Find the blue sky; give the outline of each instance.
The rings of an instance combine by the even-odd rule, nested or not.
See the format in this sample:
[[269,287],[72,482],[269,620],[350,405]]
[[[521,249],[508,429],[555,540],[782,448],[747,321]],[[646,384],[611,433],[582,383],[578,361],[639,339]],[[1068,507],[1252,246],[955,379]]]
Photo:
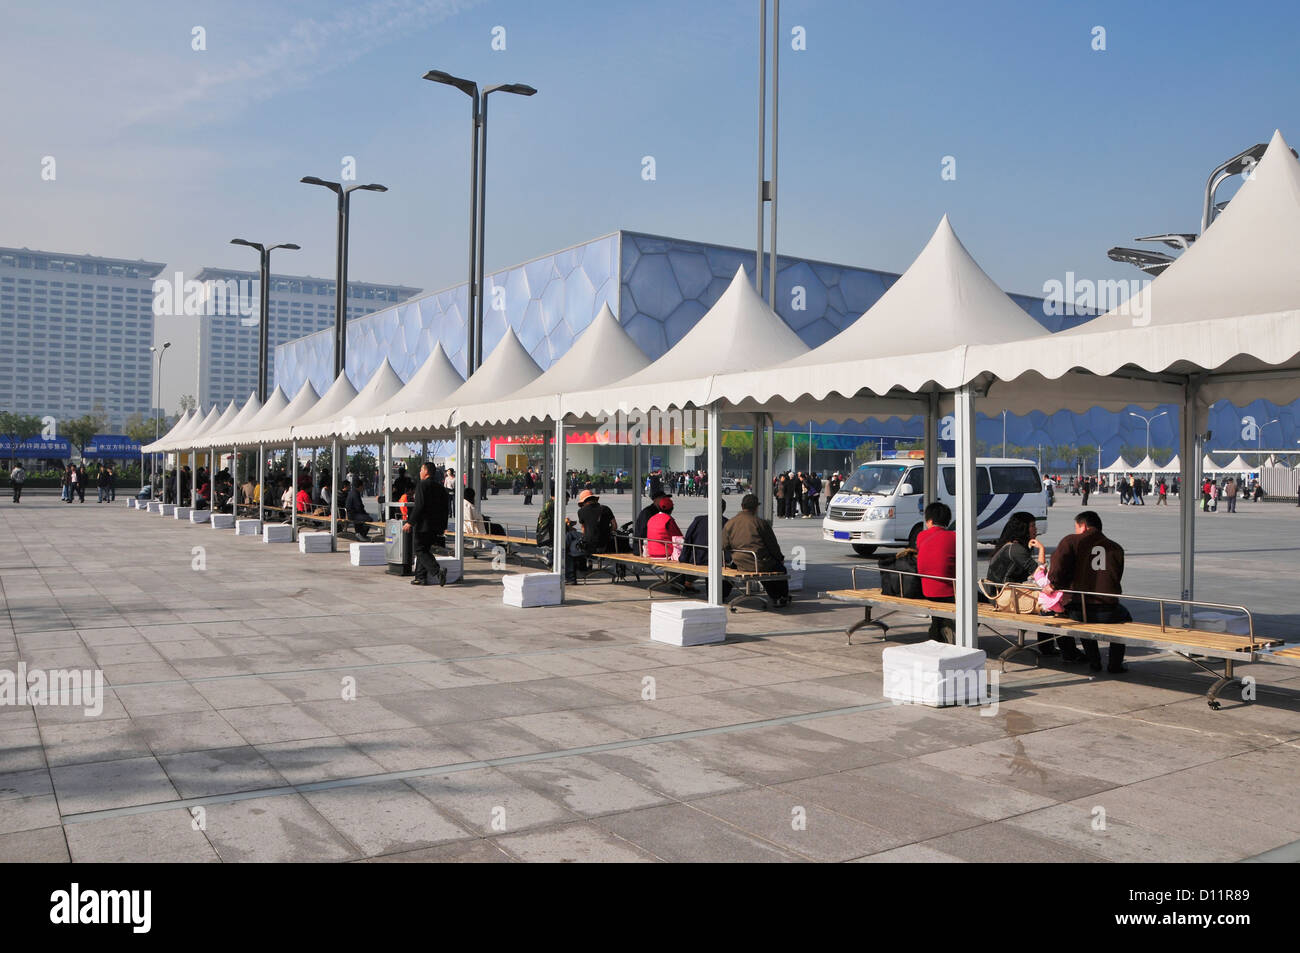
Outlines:
[[[419,79],[432,66],[490,82],[524,81],[540,89],[532,99],[492,98],[487,266],[494,269],[622,227],[745,246],[754,242],[757,1],[541,2],[506,0],[403,0],[78,3],[8,4],[0,44],[0,74],[9,93],[0,156],[0,244],[166,261],[171,268],[253,267],[253,253],[227,245],[230,237],[299,242],[304,250],[278,258],[279,270],[327,276],[333,272],[333,205],[324,192],[296,183],[304,173],[337,179],[344,155],[356,157],[359,179],[388,184],[388,195],[362,194],[353,204],[350,274],[355,278],[438,288],[463,280],[466,267],[469,103],[461,94]],[[1300,142],[1293,40],[1300,30],[1300,5],[1264,2],[1237,9],[1207,3],[875,2],[784,0],[782,15],[780,240],[783,253],[892,270],[904,270],[945,212],[979,263],[1008,291],[1039,294],[1049,278],[1135,278],[1135,270],[1106,260],[1105,249],[1146,233],[1197,230],[1201,192],[1211,167],[1277,129]],[[177,318],[163,333],[179,342],[163,394],[192,390],[193,350]],[[788,39],[795,25],[806,30],[807,50],[793,52]],[[46,154],[58,161],[55,182],[39,178]],[[645,155],[656,157],[656,181],[640,178]],[[956,181],[941,180],[941,161],[956,157]],[[1091,49],[1093,27],[1106,28],[1106,51]],[[190,49],[195,26],[205,29],[207,50]],[[496,26],[505,27],[506,50],[490,48]]]

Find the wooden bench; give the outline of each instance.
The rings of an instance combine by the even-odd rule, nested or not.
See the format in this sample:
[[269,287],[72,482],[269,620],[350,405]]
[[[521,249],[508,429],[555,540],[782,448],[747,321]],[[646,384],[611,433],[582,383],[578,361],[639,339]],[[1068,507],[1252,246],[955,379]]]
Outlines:
[[[540,560],[544,563],[549,563],[550,546],[541,544],[536,538],[510,533],[508,524],[506,534],[478,533],[463,533],[463,539],[492,544],[490,549],[485,547],[484,552],[495,553],[498,548],[502,551],[506,559],[515,556],[521,560],[526,556]],[[472,555],[477,559],[478,551],[471,551]],[[454,528],[447,533],[449,537],[453,534]],[[520,550],[534,550],[525,554]]]
[[[659,578],[646,589],[651,599],[656,589],[673,591],[679,594],[690,594],[696,590],[684,589],[674,576],[708,577],[710,566],[678,561],[664,557],[652,557],[630,553],[600,553],[587,556],[588,560],[597,560],[632,567],[639,582],[639,570],[645,569]],[[722,577],[733,583],[733,592],[727,603],[733,613],[745,602],[754,602],[764,611],[771,603],[761,583],[786,581],[790,578],[785,571],[749,572],[730,566],[723,566]],[[749,553],[757,565],[756,554]]]
[[[1219,694],[1228,685],[1242,681],[1233,674],[1236,662],[1273,661],[1300,666],[1300,646],[1286,647],[1281,639],[1258,636],[1253,632],[1253,620],[1247,607],[1126,594],[1124,600],[1159,603],[1161,607],[1162,624],[1136,622],[1106,623],[1079,621],[1060,616],[1016,613],[996,610],[990,603],[980,603],[977,608],[978,624],[1010,646],[998,657],[1003,667],[1012,656],[1025,651],[1039,653],[1024,640],[1028,631],[1051,636],[1074,636],[1172,652],[1216,678],[1207,693],[1207,702],[1212,709],[1220,709]],[[955,606],[950,602],[885,595],[879,588],[858,588],[855,572],[852,589],[827,591],[832,600],[864,606],[864,618],[849,626],[845,633],[850,644],[854,632],[869,625],[881,629],[881,640],[887,638],[888,626],[872,613],[873,607],[888,607],[890,611],[911,613],[926,618],[956,619]],[[1202,609],[1236,610],[1249,621],[1250,633],[1245,635],[1163,624],[1165,605]],[[1208,659],[1223,660],[1223,672],[1211,668]],[[1014,640],[995,627],[1013,628]],[[1105,594],[1067,591],[1079,596],[1097,596]]]

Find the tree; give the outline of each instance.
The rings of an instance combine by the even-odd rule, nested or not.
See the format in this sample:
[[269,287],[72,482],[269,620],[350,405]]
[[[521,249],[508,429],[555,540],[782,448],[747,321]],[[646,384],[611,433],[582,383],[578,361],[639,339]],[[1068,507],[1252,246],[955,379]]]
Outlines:
[[87,414],[77,418],[63,423],[60,429],[62,433],[77,450],[79,455],[84,457],[85,447],[104,427],[105,421],[103,415]]
[[189,394],[180,396],[179,402],[180,414],[182,415],[188,411],[197,409],[197,402],[194,396]]
[[11,445],[11,461],[17,458],[17,446],[42,432],[42,422],[40,417],[29,415],[23,415],[7,412],[0,412],[0,433],[7,437]]
[[145,418],[144,414],[134,413],[127,418],[123,432],[133,440],[143,445],[152,442],[155,437],[156,428],[160,427],[153,418]]

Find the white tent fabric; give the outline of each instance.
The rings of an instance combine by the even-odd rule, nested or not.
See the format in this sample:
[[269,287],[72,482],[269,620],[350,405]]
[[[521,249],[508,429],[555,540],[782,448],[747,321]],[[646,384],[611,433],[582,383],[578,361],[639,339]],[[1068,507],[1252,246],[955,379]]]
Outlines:
[[491,403],[516,391],[544,373],[530,355],[508,325],[502,340],[476,371],[459,387],[432,409],[417,409],[405,413],[401,421],[395,421],[390,429],[416,433],[441,431],[446,432],[450,427],[453,414],[458,406]]
[[408,413],[439,406],[445,398],[463,384],[464,380],[447,357],[439,342],[428,358],[399,391],[367,416],[357,415],[356,432],[361,435],[392,429],[400,429]]
[[184,429],[188,427],[195,416],[195,410],[187,410],[168,431],[157,440],[143,446],[141,452],[148,453],[158,452],[165,449],[171,440],[183,433]]
[[773,356],[788,356],[806,353],[809,348],[757,294],[742,266],[712,308],[665,355],[623,381],[583,391],[569,390],[561,399],[561,411],[567,415],[598,418],[623,410],[697,406],[709,404],[715,375],[751,371],[769,366]]
[[1138,463],[1131,468],[1130,472],[1140,474],[1161,472],[1163,468],[1159,467],[1155,462],[1153,458],[1147,455]]
[[[224,414],[215,405],[204,418],[197,427],[186,433],[181,439],[179,446],[183,449],[208,446],[204,439],[204,434],[214,429]],[[232,400],[227,409],[228,410],[235,406]]]
[[208,415],[197,409],[191,418],[189,424],[182,430],[178,429],[174,434],[161,441],[162,449],[170,450],[187,448],[189,446],[184,441],[192,434],[197,432],[208,421]]
[[[293,435],[299,440],[330,437],[336,435],[349,438],[357,434],[356,425],[358,420],[369,418],[403,388],[403,381],[385,358],[370,379],[351,401],[341,408],[314,422],[294,426]],[[326,398],[321,398],[324,405]]]
[[[288,435],[292,424],[299,421],[319,402],[320,397],[309,380],[304,382],[297,394],[278,414],[261,424],[258,430],[251,430],[239,438],[245,443],[271,443],[283,435]],[[285,443],[291,442],[286,438]]]
[[247,435],[258,431],[282,412],[290,401],[278,385],[259,410],[237,428],[232,426],[224,436],[228,444],[235,446],[256,443],[256,439],[249,439]]
[[558,361],[528,384],[501,399],[489,404],[468,404],[458,407],[453,420],[471,427],[553,420],[559,415],[561,394],[617,384],[635,375],[649,365],[650,361],[605,304],[592,322]]
[[1108,466],[1103,468],[1100,472],[1108,474],[1120,474],[1133,472],[1133,468],[1121,455],[1113,462]]
[[[777,395],[791,401],[805,394],[819,400],[833,393],[851,397],[864,387],[883,395],[895,386],[916,394],[933,381],[946,388],[961,382],[963,350],[959,347],[942,348],[962,341],[1005,342],[1043,334],[1043,327],[1010,299],[978,265],[956,235],[946,214],[921,252],[897,282],[862,317],[820,347],[773,366],[718,379],[713,394],[737,405],[750,397],[762,403]],[[873,386],[876,368],[886,373]]]
[[1252,472],[1258,468],[1250,464],[1238,453],[1226,467],[1222,468],[1224,472]]
[[1159,472],[1177,473],[1181,472],[1181,463],[1180,456],[1176,454],[1165,466],[1161,468]]
[[1217,464],[1208,453],[1203,457],[1201,471],[1206,474],[1213,473],[1224,472],[1224,468]]
[[207,439],[212,443],[220,443],[227,437],[238,433],[245,428],[261,409],[262,405],[253,392],[249,397],[237,415],[219,430],[214,429],[207,434]]
[[287,445],[295,439],[301,440],[299,428],[319,422],[327,421],[342,408],[356,398],[358,392],[345,373],[341,373],[323,396],[295,418],[279,421],[274,425],[263,430],[261,443]]

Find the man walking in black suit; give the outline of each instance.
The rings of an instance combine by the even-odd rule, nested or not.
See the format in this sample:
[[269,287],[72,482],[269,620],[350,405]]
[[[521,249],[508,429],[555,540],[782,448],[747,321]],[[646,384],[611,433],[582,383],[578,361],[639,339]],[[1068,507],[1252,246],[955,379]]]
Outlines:
[[448,519],[448,495],[444,487],[433,477],[430,465],[426,462],[421,465],[413,503],[410,508],[410,514],[403,526],[403,531],[413,533],[413,553],[415,568],[411,585],[430,585],[430,572],[437,576],[439,586],[446,585],[446,568],[439,565],[431,550],[433,546],[443,547]]

